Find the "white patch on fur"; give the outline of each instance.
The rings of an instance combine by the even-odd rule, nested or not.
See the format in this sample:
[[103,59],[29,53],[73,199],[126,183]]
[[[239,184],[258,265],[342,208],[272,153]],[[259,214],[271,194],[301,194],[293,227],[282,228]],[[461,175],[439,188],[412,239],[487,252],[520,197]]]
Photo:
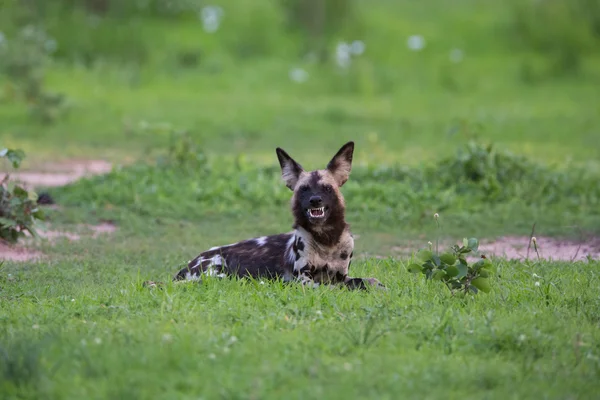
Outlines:
[[224,263],[222,257],[219,255],[214,255],[210,260],[210,266],[215,266],[213,265],[222,266]]
[[255,239],[256,243],[260,246],[264,246],[265,245],[267,241],[267,237],[265,236],[263,236]]
[[205,259],[204,257],[199,257],[196,259],[196,263],[190,268],[195,268],[201,265],[202,262],[206,260]]
[[185,276],[185,280],[190,281],[195,281],[200,280],[200,276],[195,274],[191,274],[190,272],[187,272]]
[[219,269],[222,269],[226,264],[223,258],[219,255],[214,255],[213,257],[209,259],[210,263],[207,267],[203,274],[209,276],[215,276],[221,278],[225,277],[227,275],[223,273],[220,273],[217,269],[212,267],[220,267]]
[[286,245],[286,252],[288,259],[289,262],[293,264],[295,261],[295,255],[292,247],[296,239],[296,235],[292,234]]

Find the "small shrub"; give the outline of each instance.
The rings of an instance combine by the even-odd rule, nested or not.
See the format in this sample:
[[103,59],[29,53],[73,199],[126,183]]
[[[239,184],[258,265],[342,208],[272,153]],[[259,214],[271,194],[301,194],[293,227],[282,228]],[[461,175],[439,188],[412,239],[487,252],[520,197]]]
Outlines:
[[[37,201],[37,195],[34,191],[29,191],[9,180],[9,176],[7,173],[0,183],[0,238],[11,243],[17,242],[19,238],[24,236],[26,231],[36,237],[38,236],[34,226],[37,220],[44,220],[43,212],[38,208]],[[4,148],[0,150],[0,157],[9,161],[15,169],[19,167],[25,155],[23,151]]]
[[415,256],[420,263],[411,263],[407,268],[410,273],[420,273],[424,274],[427,280],[435,280],[444,282],[449,289],[453,292],[458,291],[466,293],[477,293],[480,291],[488,293],[491,289],[488,279],[492,272],[493,265],[489,259],[484,256],[474,264],[469,265],[466,259],[466,254],[478,251],[478,241],[475,237],[470,239],[464,238],[462,246],[455,245],[451,247],[451,251],[440,254],[433,252],[432,246],[427,249],[420,250]]

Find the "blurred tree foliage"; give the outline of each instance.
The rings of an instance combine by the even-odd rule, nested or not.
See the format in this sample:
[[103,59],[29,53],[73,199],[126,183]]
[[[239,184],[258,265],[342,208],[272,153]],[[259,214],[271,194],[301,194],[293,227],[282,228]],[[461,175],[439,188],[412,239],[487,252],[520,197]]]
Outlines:
[[287,25],[290,30],[302,33],[305,41],[305,51],[315,51],[321,61],[326,61],[328,58],[328,47],[331,41],[348,26],[352,26],[356,31],[359,27],[360,22],[356,8],[355,0],[279,0],[287,18]]
[[600,50],[600,0],[511,0],[509,3],[511,14],[510,24],[511,36],[519,46],[548,56],[553,61],[553,68],[556,73],[560,74],[578,71],[584,55]]

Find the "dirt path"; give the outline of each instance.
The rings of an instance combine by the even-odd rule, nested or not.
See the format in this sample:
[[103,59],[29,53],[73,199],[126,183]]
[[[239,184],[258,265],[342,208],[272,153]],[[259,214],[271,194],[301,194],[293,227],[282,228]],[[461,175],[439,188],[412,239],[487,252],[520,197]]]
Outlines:
[[[61,162],[48,164],[41,171],[26,171],[10,172],[10,179],[21,184],[29,189],[39,190],[39,188],[62,186],[76,181],[84,177],[108,173],[113,168],[111,164],[102,160],[69,160]],[[51,229],[38,232],[42,239],[52,242],[59,238],[65,238],[71,241],[79,240],[85,236],[96,237],[100,234],[110,234],[118,228],[114,225],[109,223],[104,223],[97,225],[78,225],[74,227],[74,231],[56,230]],[[32,248],[33,238],[29,237],[15,245],[0,241],[0,261],[7,260],[21,262],[39,260],[43,258],[44,254]],[[1,172],[0,176],[4,176],[5,172]]]
[[[519,237],[515,236],[507,236],[489,240],[480,238],[479,253],[489,256],[523,261],[527,259],[537,259],[539,254],[540,259],[560,261],[580,261],[585,260],[589,257],[595,260],[600,259],[600,238],[594,238],[578,241],[573,241],[548,237],[536,236],[538,251],[536,251],[528,236]],[[422,247],[422,243],[412,247],[404,246],[397,246],[392,248],[392,253],[399,256],[406,257],[410,256],[415,249]],[[440,249],[447,249],[455,243],[445,242],[439,244]]]
[[26,171],[10,172],[11,179],[22,184],[28,188],[50,187],[63,186],[73,182],[84,177],[108,173],[113,168],[111,164],[102,160],[71,160],[62,162],[49,164],[45,165],[43,171]]

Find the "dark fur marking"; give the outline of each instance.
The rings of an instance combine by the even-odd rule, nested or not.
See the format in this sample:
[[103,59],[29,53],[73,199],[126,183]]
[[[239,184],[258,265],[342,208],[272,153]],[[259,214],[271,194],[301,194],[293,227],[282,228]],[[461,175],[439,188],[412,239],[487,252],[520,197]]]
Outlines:
[[[284,275],[285,270],[293,270],[293,262],[287,258],[286,250],[291,237],[290,233],[270,235],[263,246],[257,246],[255,238],[246,240],[230,245],[206,251],[188,263],[187,267],[182,269],[175,277],[176,280],[185,280],[187,272],[197,276],[207,269],[213,257],[217,255],[221,257],[223,265],[214,265],[210,267],[219,273],[224,273],[241,277],[249,276],[274,278]],[[205,259],[200,265],[196,265],[201,257]]]
[[300,257],[301,257],[299,252],[297,251],[295,251],[295,260],[298,261]]
[[297,242],[297,246],[298,250],[303,251],[305,247],[305,246],[302,240],[300,239],[302,238],[298,238]]
[[354,278],[347,280],[345,283],[348,288],[353,289],[367,289],[367,287],[365,284],[364,280],[360,278]]
[[314,267],[307,264],[305,266],[300,269],[300,273],[304,273],[310,271],[312,271]]
[[338,271],[337,271],[334,277],[335,283],[344,282],[347,275],[344,274]]
[[350,257],[351,260],[353,256],[353,251],[352,251],[349,257]]
[[342,252],[341,255],[341,259],[346,260],[348,257],[348,253],[346,252]]

